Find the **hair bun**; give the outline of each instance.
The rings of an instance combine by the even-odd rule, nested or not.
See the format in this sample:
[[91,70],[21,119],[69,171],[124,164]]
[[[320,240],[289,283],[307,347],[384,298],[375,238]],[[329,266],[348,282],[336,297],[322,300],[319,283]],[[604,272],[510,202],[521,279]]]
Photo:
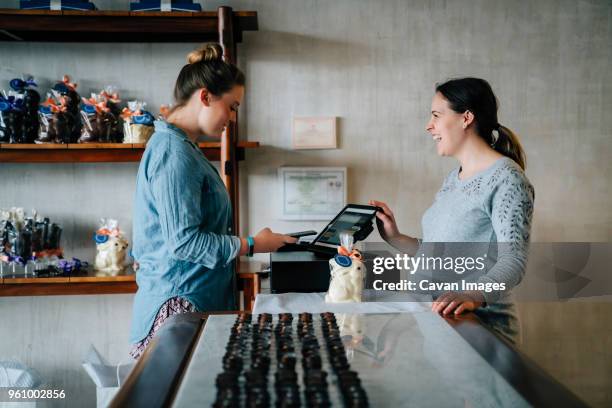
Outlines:
[[202,61],[206,62],[213,61],[221,61],[223,56],[223,52],[222,48],[219,44],[215,43],[209,43],[196,50],[188,54],[187,58],[188,64],[193,64]]

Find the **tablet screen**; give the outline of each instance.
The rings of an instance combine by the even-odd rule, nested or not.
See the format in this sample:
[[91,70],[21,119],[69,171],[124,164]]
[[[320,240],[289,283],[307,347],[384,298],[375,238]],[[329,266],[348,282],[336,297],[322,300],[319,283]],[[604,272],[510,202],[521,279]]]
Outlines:
[[333,219],[313,242],[314,245],[321,245],[327,247],[336,247],[340,245],[340,233],[344,231],[349,231],[356,232],[365,227],[369,226],[377,210],[377,207],[368,206],[348,205],[343,211]]

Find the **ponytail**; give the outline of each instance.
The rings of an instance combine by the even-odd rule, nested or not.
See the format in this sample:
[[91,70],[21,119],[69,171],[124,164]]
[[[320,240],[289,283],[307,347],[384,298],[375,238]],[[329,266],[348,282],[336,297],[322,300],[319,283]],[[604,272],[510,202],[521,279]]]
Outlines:
[[512,159],[524,170],[526,166],[526,160],[523,148],[517,135],[510,129],[504,126],[498,124],[496,129],[493,131],[497,133],[497,137],[492,136],[492,140],[491,147],[501,154]]

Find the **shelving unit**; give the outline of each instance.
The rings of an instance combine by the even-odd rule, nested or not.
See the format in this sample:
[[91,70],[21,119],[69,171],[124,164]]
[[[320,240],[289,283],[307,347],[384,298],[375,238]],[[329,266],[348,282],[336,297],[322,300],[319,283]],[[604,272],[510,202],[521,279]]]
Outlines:
[[[224,52],[224,60],[235,63],[237,58],[236,45],[242,41],[244,31],[258,31],[257,11],[233,11],[231,7],[222,6],[215,12],[140,12],[118,11],[61,11],[0,9],[0,41],[19,42],[23,41],[42,42],[123,42],[142,43],[171,42],[185,42],[202,43],[212,41],[220,43]],[[7,148],[0,147],[0,162],[31,163],[46,162],[122,162],[139,160],[142,153],[139,147],[86,147],[73,148],[69,146],[60,153],[53,148]],[[234,212],[234,232],[239,230],[238,162],[244,155],[244,147],[257,147],[259,143],[243,146],[238,143],[238,127],[234,124],[224,133],[220,145],[206,145],[202,147],[209,160],[220,160],[223,180],[228,190]],[[23,157],[27,153],[30,158]]]
[[[257,11],[233,11],[231,7],[222,6],[215,12],[140,12],[118,11],[59,11],[0,9],[0,41],[9,42],[113,43],[154,43],[189,42],[194,43],[217,42],[223,47],[225,61],[236,63],[237,57],[236,47],[243,39],[243,31],[258,31]],[[22,145],[0,144],[0,163],[80,163],[107,162],[135,162],[140,160],[145,147],[140,144],[114,144]],[[220,142],[200,143],[200,147],[210,161],[220,161],[221,175],[230,197],[234,213],[233,231],[239,231],[239,197],[238,193],[239,179],[238,161],[245,159],[245,149],[258,148],[260,143],[252,141],[238,141],[238,127],[234,122],[225,131]],[[0,292],[15,294],[18,290],[16,285],[10,291],[7,285]],[[102,289],[104,285],[117,285],[117,282],[100,282],[100,290],[111,290],[117,289]],[[89,282],[71,282],[70,285],[96,285]],[[250,287],[258,288],[255,278],[249,277],[253,282]],[[132,285],[136,283],[122,281],[120,285]],[[54,285],[49,283],[39,281],[39,285]],[[132,290],[132,286],[121,289]]]
[[[222,6],[215,12],[140,12],[118,11],[63,11],[0,9],[0,41],[19,42],[23,41],[40,42],[68,42],[141,43],[186,42],[201,43],[213,41],[222,45],[225,61],[235,63],[237,59],[236,44],[243,41],[243,31],[258,31],[257,11],[233,11],[231,7]],[[44,150],[25,148],[0,148],[0,162],[30,163],[43,162],[126,162],[139,160],[142,153],[139,147],[86,147],[73,148],[69,146],[60,153],[51,147]],[[244,157],[244,147],[256,147],[260,144],[244,146],[239,144],[237,126],[233,123],[224,134],[219,145],[206,145],[202,147],[207,157],[221,162],[221,175],[231,199],[234,217],[234,232],[239,230],[238,160]],[[24,158],[25,152],[32,157]]]

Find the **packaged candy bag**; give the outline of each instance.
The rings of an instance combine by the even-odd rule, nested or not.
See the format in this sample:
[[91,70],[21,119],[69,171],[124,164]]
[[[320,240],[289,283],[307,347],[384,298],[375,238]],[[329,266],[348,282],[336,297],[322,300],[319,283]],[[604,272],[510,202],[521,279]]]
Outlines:
[[46,100],[39,106],[39,128],[38,137],[35,142],[38,143],[72,143],[71,136],[74,120],[68,110],[65,99],[59,96],[60,100],[56,99],[58,93],[49,93]]
[[100,92],[100,97],[106,101],[106,105],[112,115],[112,119],[110,125],[110,141],[114,143],[121,143],[124,137],[123,132],[123,128],[121,122],[121,109],[119,105],[121,100],[115,87],[110,85]]
[[17,78],[10,80],[10,86],[17,94],[21,96],[22,101],[22,116],[20,126],[16,139],[18,143],[33,143],[37,137],[39,124],[38,115],[38,109],[40,101],[40,94],[35,90],[28,87],[36,87],[37,85],[32,77],[28,77],[26,80]]
[[99,139],[99,135],[97,131],[94,131],[93,127],[96,121],[96,108],[95,104],[84,103],[81,109],[81,119],[83,126],[81,131],[81,135],[78,141],[81,143],[86,143],[97,142]]
[[7,128],[7,121],[5,120],[6,112],[8,112],[10,105],[6,100],[2,94],[0,94],[0,143],[8,143],[10,139],[10,134]]
[[144,110],[146,103],[134,100],[136,101],[128,101],[128,107],[123,109],[121,117],[124,119],[124,143],[146,143],[153,133],[154,131],[154,116],[149,112]]
[[38,136],[35,142],[40,144],[45,143],[54,143],[55,139],[50,136],[50,130],[51,124],[53,117],[53,113],[51,107],[47,105],[40,105],[38,114],[39,118],[39,129]]
[[[1,210],[0,213],[0,256],[4,256],[8,254],[10,250],[9,243],[9,231],[13,228],[9,218],[9,212],[5,210]],[[3,258],[4,259],[0,259],[0,262],[7,260]]]
[[81,111],[81,115],[83,126],[79,143],[87,143],[96,142],[107,143],[113,141],[112,135],[114,129],[116,129],[117,118],[111,112],[104,97],[99,94],[92,93],[89,99],[83,98],[83,106]]
[[24,115],[23,96],[13,91],[9,91],[8,94],[3,90],[0,96],[0,143],[20,143],[21,138],[23,115]]
[[79,111],[80,97],[76,91],[77,85],[76,83],[71,83],[69,75],[64,75],[63,80],[55,84],[52,90],[56,100],[59,100],[61,106],[66,108],[55,116],[61,116],[56,120],[61,123],[61,127],[65,123],[69,130],[69,134],[65,135],[58,135],[62,143],[76,143],[81,135],[81,124]]

